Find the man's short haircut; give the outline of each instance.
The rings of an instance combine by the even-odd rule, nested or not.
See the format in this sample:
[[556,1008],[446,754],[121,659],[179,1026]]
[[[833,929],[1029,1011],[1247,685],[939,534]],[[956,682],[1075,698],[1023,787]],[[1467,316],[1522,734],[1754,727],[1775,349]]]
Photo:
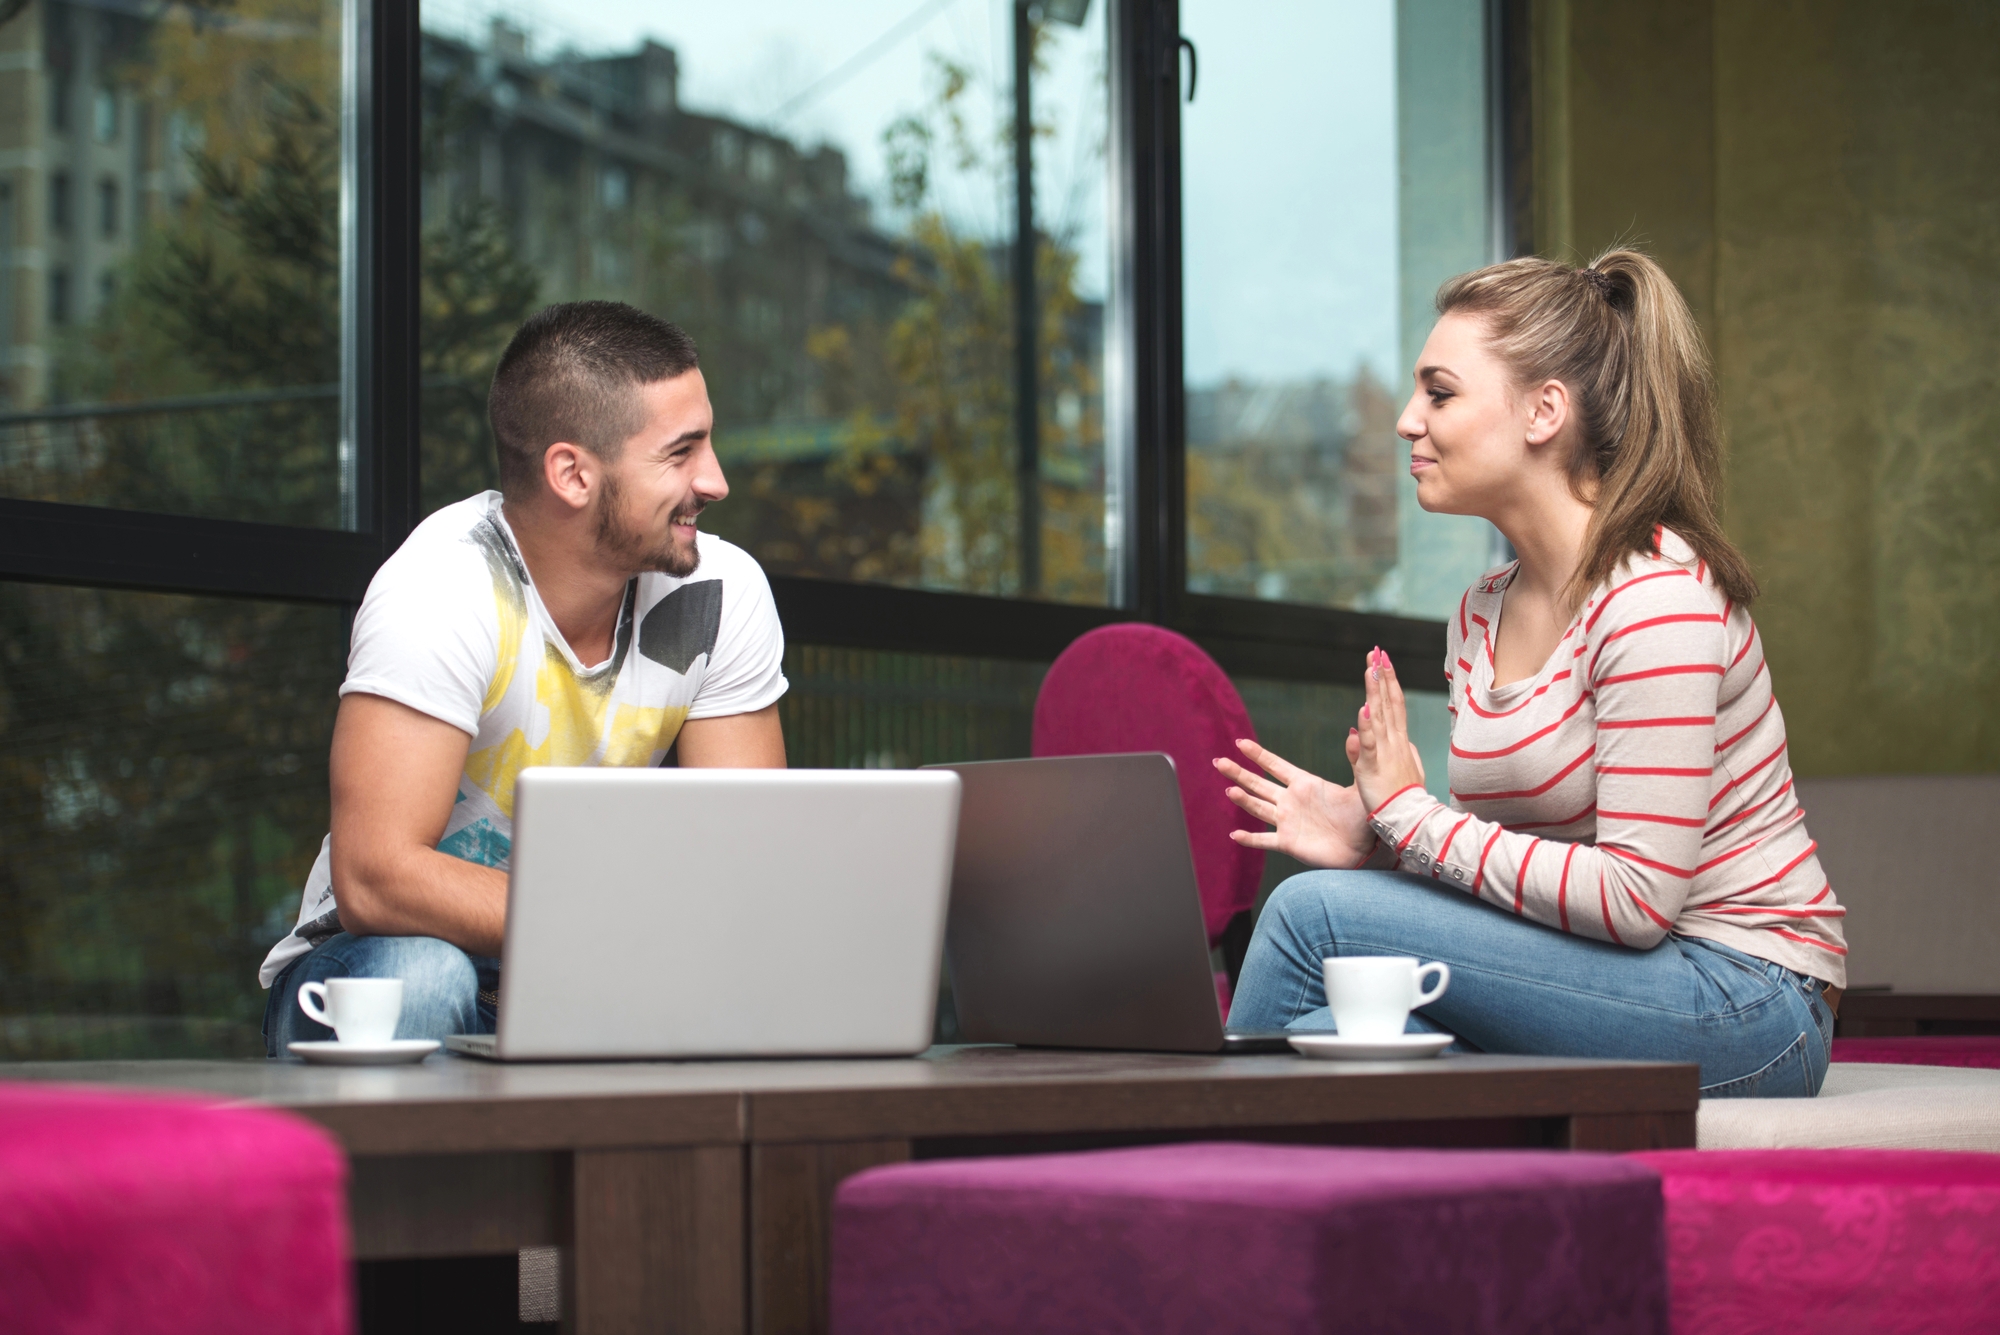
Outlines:
[[680,327],[621,302],[580,301],[551,305],[525,321],[500,358],[489,393],[488,413],[495,440],[502,491],[511,497],[532,494],[541,484],[543,459],[550,444],[572,442],[605,460],[615,459],[624,442],[644,426],[644,415],[637,388],[676,377],[698,367],[695,343]]

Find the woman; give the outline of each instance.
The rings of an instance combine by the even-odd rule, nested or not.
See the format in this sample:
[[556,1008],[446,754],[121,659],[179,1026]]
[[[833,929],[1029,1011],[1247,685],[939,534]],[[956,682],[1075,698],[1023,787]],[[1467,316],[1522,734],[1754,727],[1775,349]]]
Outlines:
[[1263,773],[1220,758],[1232,801],[1274,828],[1233,837],[1325,869],[1288,879],[1270,898],[1249,951],[1229,1019],[1238,1027],[1330,1028],[1320,965],[1324,956],[1406,954],[1451,965],[1449,992],[1412,1021],[1482,1051],[1699,1062],[1703,1096],[1813,1096],[1823,1080],[1845,961],[1840,909],[1816,860],[1791,781],[1784,729],[1748,605],[1756,590],[1745,560],[1722,533],[1715,510],[1722,461],[1712,381],[1697,327],[1672,281],[1645,255],[1614,249],[1583,270],[1534,258],[1497,265],[1447,282],[1416,375],[1416,390],[1398,424],[1425,510],[1485,517],[1509,539],[1520,558],[1475,582],[1448,623],[1446,672],[1452,721],[1449,806],[1426,794],[1395,667],[1379,649],[1370,653],[1365,704],[1347,742],[1355,786],[1336,786],[1247,741],[1240,749]]

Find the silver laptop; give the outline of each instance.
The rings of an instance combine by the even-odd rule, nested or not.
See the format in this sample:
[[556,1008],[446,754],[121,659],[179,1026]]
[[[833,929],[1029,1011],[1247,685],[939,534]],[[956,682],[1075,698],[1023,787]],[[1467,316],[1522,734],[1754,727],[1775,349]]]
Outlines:
[[1192,1052],[1286,1051],[1284,1032],[1224,1032],[1180,795],[1171,758],[1152,753],[996,761],[943,766],[964,780],[946,945],[959,1024],[966,1041],[1064,1047]]
[[505,1060],[915,1054],[931,1044],[936,1010],[942,937],[961,784],[953,773],[911,771],[530,768],[519,774],[497,1034],[447,1038],[454,1051]]

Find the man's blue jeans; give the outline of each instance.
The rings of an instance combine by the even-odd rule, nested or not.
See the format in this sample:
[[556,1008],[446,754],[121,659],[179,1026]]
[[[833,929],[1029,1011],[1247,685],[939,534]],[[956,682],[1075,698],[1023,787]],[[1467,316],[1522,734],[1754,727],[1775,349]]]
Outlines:
[[493,1033],[496,1027],[499,960],[489,957],[473,957],[450,943],[430,937],[358,937],[342,932],[327,939],[308,954],[293,961],[276,979],[269,994],[263,1027],[269,1056],[285,1055],[288,1042],[334,1039],[334,1032],[307,1017],[297,1004],[298,989],[305,983],[346,976],[402,979],[406,986],[396,1038],[441,1038],[454,1033]]
[[1274,891],[1258,922],[1229,1014],[1232,1029],[1334,1029],[1324,992],[1322,959],[1338,955],[1409,955],[1450,965],[1452,980],[1444,997],[1411,1017],[1410,1030],[1453,1033],[1464,1047],[1484,1052],[1699,1063],[1703,1097],[1811,1097],[1826,1076],[1833,1023],[1817,980],[1713,942],[1671,935],[1650,950],[1638,950],[1562,933],[1418,876],[1386,871],[1319,871],[1291,877]]

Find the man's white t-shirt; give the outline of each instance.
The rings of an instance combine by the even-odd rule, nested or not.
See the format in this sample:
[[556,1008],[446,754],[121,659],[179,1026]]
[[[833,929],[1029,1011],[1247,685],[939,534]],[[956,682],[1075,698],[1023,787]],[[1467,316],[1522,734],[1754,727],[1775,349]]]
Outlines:
[[[509,865],[516,775],[527,766],[651,766],[661,763],[685,721],[762,710],[785,693],[782,629],[764,572],[744,550],[704,532],[698,535],[700,562],[692,576],[641,573],[628,585],[609,661],[589,668],[577,661],[534,588],[494,491],[440,509],[424,521],[373,578],[354,622],[347,675],[339,692],[383,696],[458,727],[472,737],[456,801],[437,850],[503,870]],[[267,989],[287,964],[339,930],[328,836],[307,879],[297,927],[273,947],[259,971]]]

